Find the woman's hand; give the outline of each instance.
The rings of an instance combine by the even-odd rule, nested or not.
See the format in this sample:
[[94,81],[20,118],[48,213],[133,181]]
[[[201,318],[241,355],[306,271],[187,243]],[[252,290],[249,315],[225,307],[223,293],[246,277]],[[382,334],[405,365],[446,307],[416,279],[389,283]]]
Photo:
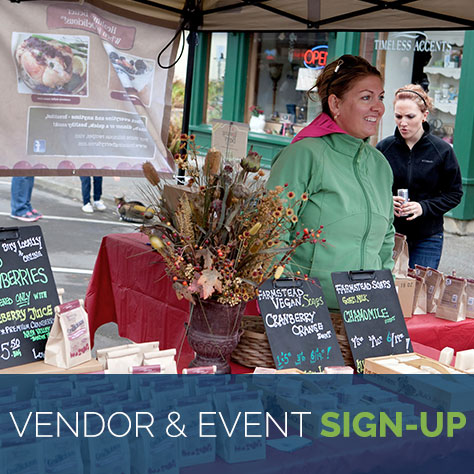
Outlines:
[[402,206],[405,202],[404,198],[400,196],[393,196],[394,214],[397,217],[401,217],[403,216],[402,211]]
[[410,201],[406,202],[401,207],[401,215],[408,216],[406,220],[409,221],[413,220],[423,214],[423,210],[421,206],[418,202]]
[[421,206],[418,202],[412,201],[405,201],[403,197],[399,196],[393,196],[394,212],[395,217],[402,217],[409,216],[406,220],[413,220],[423,214],[423,210]]

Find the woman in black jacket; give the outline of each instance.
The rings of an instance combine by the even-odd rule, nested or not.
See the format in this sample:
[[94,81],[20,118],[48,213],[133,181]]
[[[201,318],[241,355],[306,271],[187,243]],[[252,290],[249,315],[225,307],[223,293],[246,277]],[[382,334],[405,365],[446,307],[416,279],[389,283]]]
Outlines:
[[[394,223],[396,231],[407,236],[410,258],[409,266],[413,268],[415,264],[437,268],[441,257],[443,241],[443,215],[459,203],[462,196],[461,174],[455,154],[451,145],[430,133],[426,119],[432,106],[432,100],[420,86],[411,84],[396,91],[394,105],[396,128],[394,136],[388,137],[377,144],[377,148],[383,153],[391,165],[394,176],[393,193],[395,219]],[[397,195],[398,189],[408,189],[409,202],[402,197]]]

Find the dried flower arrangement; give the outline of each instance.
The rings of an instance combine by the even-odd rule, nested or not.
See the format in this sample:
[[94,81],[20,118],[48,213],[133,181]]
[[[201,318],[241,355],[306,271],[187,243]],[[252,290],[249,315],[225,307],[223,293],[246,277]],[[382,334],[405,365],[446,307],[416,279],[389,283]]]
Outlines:
[[155,217],[139,230],[149,236],[151,245],[163,258],[167,267],[167,273],[179,298],[183,297],[195,303],[197,299],[210,299],[233,306],[256,298],[258,286],[270,277],[279,279],[296,248],[306,242],[315,244],[325,241],[321,238],[322,228],[316,231],[305,229],[288,244],[284,241],[289,228],[298,222],[297,212],[302,203],[308,199],[308,195],[297,196],[283,186],[278,186],[273,190],[267,190],[263,179],[264,173],[260,168],[260,155],[251,149],[242,161],[224,162],[218,150],[210,149],[200,166],[198,157],[198,150],[193,135],[182,137],[182,148],[186,153],[174,155],[179,168],[185,170],[189,180],[185,186],[174,186],[174,190],[179,189],[179,201],[175,208],[166,197],[166,185],[150,162],[145,163],[143,169],[149,183],[146,193]]

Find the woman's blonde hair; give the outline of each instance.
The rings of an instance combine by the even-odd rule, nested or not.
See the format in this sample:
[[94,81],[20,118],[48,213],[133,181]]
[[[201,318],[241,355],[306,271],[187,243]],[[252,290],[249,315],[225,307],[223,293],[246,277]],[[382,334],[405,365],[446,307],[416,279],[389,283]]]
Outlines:
[[317,92],[322,104],[322,111],[331,116],[328,100],[329,96],[333,94],[340,99],[351,88],[354,82],[368,76],[376,76],[382,79],[380,72],[365,59],[359,56],[348,55],[344,55],[326,66],[318,77],[315,86],[308,91],[308,97],[317,87]]
[[433,106],[433,101],[428,95],[425,91],[420,85],[412,84],[408,84],[403,87],[399,88],[395,93],[394,105],[399,100],[411,100],[416,103],[422,112],[428,111],[432,110]]

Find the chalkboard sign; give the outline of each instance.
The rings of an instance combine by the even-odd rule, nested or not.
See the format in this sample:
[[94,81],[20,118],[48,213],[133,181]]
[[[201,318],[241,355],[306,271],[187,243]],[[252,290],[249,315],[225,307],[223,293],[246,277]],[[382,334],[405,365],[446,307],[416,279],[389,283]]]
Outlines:
[[41,229],[39,226],[0,228],[0,369],[28,363],[44,359],[44,350],[49,333],[54,320],[54,307],[59,304],[58,296]]
[[321,372],[325,366],[340,366],[344,363],[320,285],[316,279],[308,280],[268,280],[260,287],[258,297],[258,304],[262,315],[275,364],[277,369],[296,368],[304,371]]
[[411,343],[399,301],[392,275],[389,270],[372,271],[337,272],[332,274],[332,279],[335,289],[353,358],[356,365],[357,372],[363,372],[365,358],[372,357],[413,352]]

